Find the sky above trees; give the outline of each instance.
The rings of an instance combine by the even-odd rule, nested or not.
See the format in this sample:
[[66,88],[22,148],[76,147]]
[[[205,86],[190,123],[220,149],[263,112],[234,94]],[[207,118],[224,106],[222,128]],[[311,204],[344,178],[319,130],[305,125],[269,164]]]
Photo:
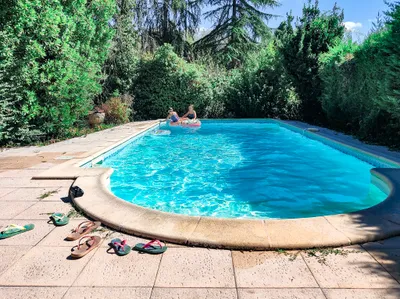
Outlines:
[[[384,2],[384,0],[320,0],[319,5],[322,11],[331,10],[335,2],[344,10],[345,16],[344,21],[347,29],[353,32],[353,38],[364,39],[367,34],[370,30],[372,26],[372,22],[374,22],[377,16],[378,12],[382,12],[387,10],[387,6]],[[297,17],[301,15],[303,6],[308,0],[280,0],[281,6],[278,7],[267,12],[281,16],[275,19],[270,20],[268,24],[271,28],[276,28],[284,19],[287,12],[292,11],[293,15]],[[207,28],[211,27],[212,22],[202,19],[202,27]]]

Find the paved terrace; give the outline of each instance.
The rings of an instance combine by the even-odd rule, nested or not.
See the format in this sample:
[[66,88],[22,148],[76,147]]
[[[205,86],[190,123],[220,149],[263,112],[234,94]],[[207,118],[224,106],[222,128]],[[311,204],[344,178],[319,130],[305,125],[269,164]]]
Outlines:
[[123,258],[107,252],[109,240],[116,237],[126,238],[131,245],[144,240],[102,228],[94,233],[105,238],[101,246],[80,260],[69,259],[70,249],[77,243],[64,241],[64,237],[86,217],[75,212],[67,226],[57,228],[47,223],[48,215],[56,211],[65,212],[74,211],[68,196],[68,189],[72,182],[68,180],[29,180],[32,176],[74,157],[85,157],[131,135],[135,130],[139,130],[144,124],[139,122],[42,147],[31,147],[7,150],[0,153],[0,227],[11,223],[20,224],[35,223],[34,230],[0,242],[0,298],[135,298],[148,299],[191,298],[225,299],[288,298],[355,298],[366,299],[400,298],[400,236],[385,241],[343,248],[337,250],[309,251],[263,251],[248,252],[185,247],[168,243],[169,249],[162,255],[154,256],[133,252]]

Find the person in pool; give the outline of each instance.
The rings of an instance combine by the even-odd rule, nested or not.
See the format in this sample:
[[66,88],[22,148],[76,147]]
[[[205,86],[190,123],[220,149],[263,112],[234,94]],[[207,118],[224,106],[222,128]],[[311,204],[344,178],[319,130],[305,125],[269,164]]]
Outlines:
[[181,122],[179,115],[172,109],[174,108],[169,108],[167,119],[167,120],[170,119],[172,123],[177,123]]
[[187,119],[191,120],[195,120],[197,119],[197,115],[193,105],[189,105],[188,110],[188,112],[184,115],[182,117],[183,120]]

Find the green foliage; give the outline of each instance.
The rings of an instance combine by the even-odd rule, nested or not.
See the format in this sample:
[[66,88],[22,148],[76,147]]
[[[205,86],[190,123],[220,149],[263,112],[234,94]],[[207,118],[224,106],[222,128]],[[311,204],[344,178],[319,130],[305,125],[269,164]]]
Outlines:
[[229,89],[226,106],[231,113],[237,117],[246,118],[260,118],[267,117],[274,118],[278,117],[283,118],[288,118],[295,117],[297,113],[298,100],[283,66],[279,55],[271,42],[268,46],[264,47],[261,52],[253,56],[252,60],[247,62],[249,66],[239,72],[237,77]]
[[379,97],[377,103],[381,109],[390,114],[397,122],[400,118],[400,47],[399,49],[400,41],[400,2],[394,2],[396,3],[389,4],[390,10],[387,14],[388,20],[387,24],[388,28],[388,34],[384,35],[382,51],[385,59],[388,84],[382,87],[387,87],[386,92],[383,96]]
[[[17,143],[27,143],[31,142],[37,138],[40,132],[36,130],[31,130],[31,126],[29,125],[26,113],[17,108],[21,101],[20,97],[21,87],[18,83],[18,76],[10,74],[7,71],[12,61],[10,53],[6,43],[0,43],[0,104],[0,145],[12,142]],[[10,37],[4,32],[0,31],[0,40],[8,42],[10,41]]]
[[[328,126],[354,134],[361,138],[400,147],[400,2],[396,1],[389,5],[389,12],[383,17],[379,16],[370,34],[362,44],[358,45],[344,38],[343,13],[335,4],[332,11],[324,13],[320,11],[317,0],[308,2],[303,9],[303,15],[295,22],[290,13],[272,37],[265,21],[272,17],[265,9],[279,5],[277,0],[210,0],[206,1],[170,0],[157,1],[137,0],[52,0],[5,0],[0,6],[0,144],[25,144],[43,140],[68,138],[110,127],[110,123],[126,123],[133,111],[137,120],[164,118],[170,106],[181,115],[186,112],[188,104],[193,104],[200,118],[246,117],[275,117],[323,123]],[[215,22],[210,34],[193,43],[195,33],[199,24],[202,4],[212,5],[212,10],[205,15]],[[93,107],[93,102],[105,110],[107,123],[95,128],[88,128],[85,119],[89,110]]]
[[222,60],[229,63],[230,67],[237,67],[242,62],[248,51],[254,50],[261,40],[269,36],[270,30],[264,21],[273,17],[274,15],[262,11],[267,8],[272,8],[279,5],[278,0],[231,0],[227,1],[215,0],[208,0],[207,4],[215,8],[205,14],[205,17],[214,21],[214,27],[211,32],[196,43],[196,48],[201,50],[206,49],[210,49],[215,53],[223,53]]
[[145,57],[140,61],[136,77],[134,81],[134,88],[132,92],[135,100],[133,105],[137,119],[150,119],[165,118],[169,107],[172,107],[180,114],[186,113],[188,105],[193,104],[199,117],[204,117],[207,104],[212,95],[210,83],[206,81],[205,70],[200,66],[192,63],[188,63],[174,53],[171,45],[166,44],[158,49],[153,57]]
[[202,1],[196,0],[166,0],[158,1],[136,0],[136,6],[135,23],[138,28],[141,39],[141,44],[143,51],[154,51],[157,47],[167,43],[171,44],[176,52],[182,54],[188,51],[189,45],[188,40],[192,39],[200,23],[200,17]]
[[302,17],[298,19],[294,31],[292,25],[293,17],[289,14],[287,20],[280,25],[275,35],[279,40],[277,44],[283,57],[283,63],[300,98],[301,102],[300,108],[302,118],[307,121],[314,122],[322,122],[324,119],[321,106],[319,99],[321,95],[321,79],[319,75],[319,56],[324,53],[328,52],[329,47],[333,46],[342,39],[345,29],[343,25],[343,12],[335,5],[332,11],[323,14],[318,7],[318,1],[316,0],[314,4],[309,0],[308,4],[304,6]]
[[400,125],[398,121],[400,116],[400,81],[399,77],[400,65],[400,52],[398,48],[400,41],[400,4],[390,5],[391,10],[388,14],[389,18],[385,27],[381,26],[376,30],[359,46],[349,42],[340,44],[333,48],[326,54],[321,57],[323,86],[322,106],[328,118],[330,125],[334,128],[346,131],[356,135],[360,138],[393,146],[400,147]]
[[[3,117],[2,137],[0,144],[12,142],[30,142],[39,128],[45,136],[62,135],[65,130],[73,125],[77,119],[86,115],[91,103],[93,96],[101,90],[99,83],[101,67],[107,55],[109,43],[113,34],[113,30],[109,28],[108,23],[115,9],[114,1],[110,0],[81,1],[63,0],[46,1],[42,0],[34,0],[24,1],[10,0],[1,5],[0,20],[0,68],[2,74],[0,97],[0,102],[6,102],[13,107],[7,111],[8,121]],[[25,135],[26,129],[33,130]]]
[[103,92],[96,100],[96,104],[100,104],[109,98],[114,94],[127,94],[132,88],[132,84],[136,69],[136,65],[139,59],[139,45],[138,36],[135,25],[132,21],[135,16],[134,10],[136,1],[134,0],[117,0],[117,11],[113,18],[112,26],[115,30],[115,34],[112,43],[111,47],[108,53],[108,57],[103,67],[103,73],[104,79],[102,80]]
[[[347,91],[351,88],[356,88],[354,80],[355,71],[354,54],[360,47],[350,40],[341,43],[334,47],[327,53],[320,57],[321,67],[320,73],[323,83],[322,87],[323,89],[321,97],[322,107],[326,114],[328,122],[332,124],[337,128],[347,131],[351,130],[352,123],[356,124],[360,123],[362,117],[354,99],[357,100],[358,95],[351,96]],[[371,108],[368,104],[367,109]],[[352,77],[350,79],[347,74]]]
[[226,68],[220,65],[212,56],[208,55],[202,55],[201,58],[196,60],[195,64],[199,65],[203,71],[202,73],[209,85],[211,96],[207,100],[207,104],[205,108],[203,117],[208,118],[216,118],[233,117],[234,115],[228,113],[226,109],[226,105],[227,93],[228,89],[234,81],[237,72],[231,71],[226,70]]
[[118,124],[123,124],[128,122],[131,114],[131,108],[133,101],[131,97],[124,95],[126,96],[120,97],[113,97],[106,101],[101,107],[105,114],[105,119],[107,123]]

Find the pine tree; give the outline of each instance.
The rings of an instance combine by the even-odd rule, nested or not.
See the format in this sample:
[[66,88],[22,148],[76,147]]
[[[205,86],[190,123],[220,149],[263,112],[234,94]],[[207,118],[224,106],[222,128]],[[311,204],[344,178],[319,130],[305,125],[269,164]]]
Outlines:
[[154,51],[159,46],[167,43],[173,45],[177,53],[183,53],[188,45],[187,40],[192,38],[196,31],[200,22],[201,4],[201,0],[137,0],[135,22],[138,27],[141,38],[142,51]]
[[298,19],[294,31],[292,27],[293,16],[289,15],[286,21],[281,24],[276,32],[279,48],[282,55],[285,67],[301,100],[301,104],[300,108],[303,119],[309,122],[322,122],[324,119],[320,100],[321,94],[321,79],[319,73],[320,69],[319,58],[322,53],[326,53],[330,48],[343,38],[345,30],[343,23],[343,11],[335,5],[331,11],[326,13],[322,13],[319,8],[318,0],[313,3],[309,0],[308,4],[304,5],[302,17]]
[[245,53],[252,49],[265,37],[270,33],[270,30],[265,22],[274,17],[274,15],[264,12],[263,9],[277,7],[279,4],[277,0],[208,0],[208,5],[216,8],[204,14],[206,18],[214,20],[214,28],[210,33],[195,43],[196,49],[210,49],[214,52],[221,51],[226,56],[228,61],[234,62],[234,64],[240,63]]

